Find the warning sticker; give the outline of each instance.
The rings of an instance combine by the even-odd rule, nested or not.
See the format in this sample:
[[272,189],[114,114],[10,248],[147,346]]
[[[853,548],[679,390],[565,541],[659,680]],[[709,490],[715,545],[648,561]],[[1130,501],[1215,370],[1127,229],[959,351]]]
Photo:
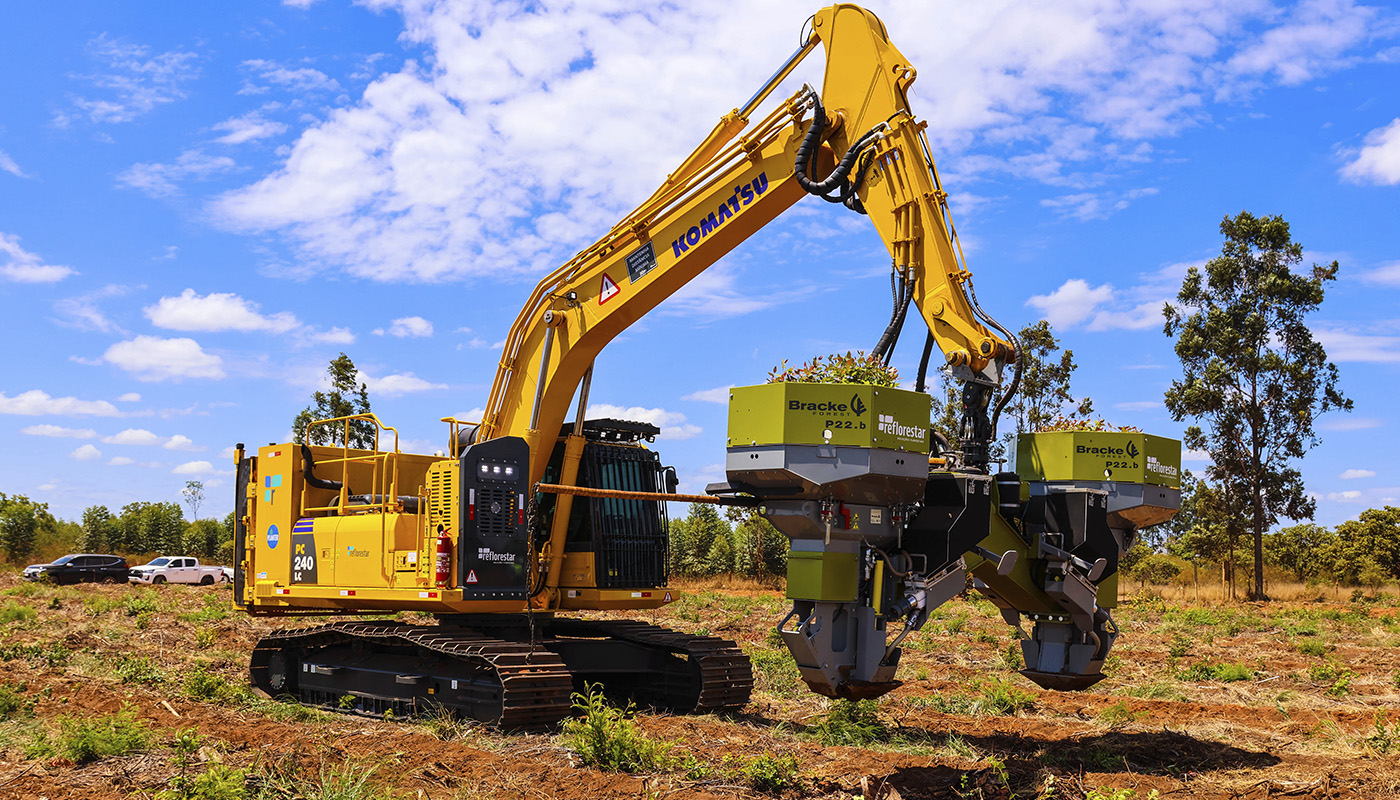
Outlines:
[[606,273],[602,277],[598,303],[601,306],[621,292],[618,286]]
[[669,603],[673,601],[671,593],[667,591],[664,596],[664,602]]
[[478,583],[478,579],[474,570],[469,570],[468,574],[464,582],[468,584],[473,584]]
[[626,262],[630,282],[635,283],[657,266],[656,258],[652,242],[648,241],[646,244],[626,256]]

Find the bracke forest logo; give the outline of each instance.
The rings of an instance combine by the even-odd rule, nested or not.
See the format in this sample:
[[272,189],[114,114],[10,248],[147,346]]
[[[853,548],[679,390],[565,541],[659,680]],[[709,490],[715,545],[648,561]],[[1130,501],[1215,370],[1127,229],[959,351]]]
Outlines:
[[1134,443],[1130,441],[1126,448],[1127,455],[1132,458],[1136,458],[1139,454],[1140,451],[1137,448]]
[[863,415],[867,409],[858,394],[854,394],[851,399],[851,411],[858,416]]

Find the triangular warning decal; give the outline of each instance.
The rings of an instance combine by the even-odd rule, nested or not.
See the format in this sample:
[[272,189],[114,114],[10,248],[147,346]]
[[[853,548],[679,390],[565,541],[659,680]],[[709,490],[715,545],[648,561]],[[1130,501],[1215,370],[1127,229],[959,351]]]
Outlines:
[[605,274],[602,277],[599,298],[599,305],[604,304],[620,293],[619,286]]
[[671,592],[667,591],[664,596],[664,603],[668,603],[672,602],[672,597]]
[[478,579],[476,575],[474,570],[469,570],[468,574],[464,582],[468,584],[473,584],[478,583]]

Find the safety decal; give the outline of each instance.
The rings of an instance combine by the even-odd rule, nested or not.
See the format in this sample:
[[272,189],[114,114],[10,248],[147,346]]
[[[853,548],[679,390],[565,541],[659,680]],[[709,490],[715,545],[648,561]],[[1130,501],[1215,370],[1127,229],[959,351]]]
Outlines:
[[635,283],[657,266],[653,243],[649,241],[641,247],[626,256],[626,263],[630,282]]
[[664,595],[664,602],[669,603],[673,602],[672,594],[668,590]]
[[478,579],[474,570],[469,570],[468,574],[464,582],[468,584],[474,584],[478,582]]
[[598,303],[602,305],[621,292],[618,286],[607,274],[603,274]]

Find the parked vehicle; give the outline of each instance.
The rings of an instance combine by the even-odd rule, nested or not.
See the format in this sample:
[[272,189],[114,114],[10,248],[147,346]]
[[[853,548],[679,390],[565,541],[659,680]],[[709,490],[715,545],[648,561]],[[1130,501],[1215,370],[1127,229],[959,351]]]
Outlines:
[[84,582],[120,582],[126,579],[130,568],[124,558],[115,555],[97,554],[69,554],[46,564],[29,565],[23,572],[22,578],[26,580],[48,580],[58,584],[68,584]]
[[208,585],[229,580],[225,568],[217,566],[202,566],[196,558],[163,556],[153,559],[150,563],[130,569],[128,575],[128,582],[146,584],[180,583]]

